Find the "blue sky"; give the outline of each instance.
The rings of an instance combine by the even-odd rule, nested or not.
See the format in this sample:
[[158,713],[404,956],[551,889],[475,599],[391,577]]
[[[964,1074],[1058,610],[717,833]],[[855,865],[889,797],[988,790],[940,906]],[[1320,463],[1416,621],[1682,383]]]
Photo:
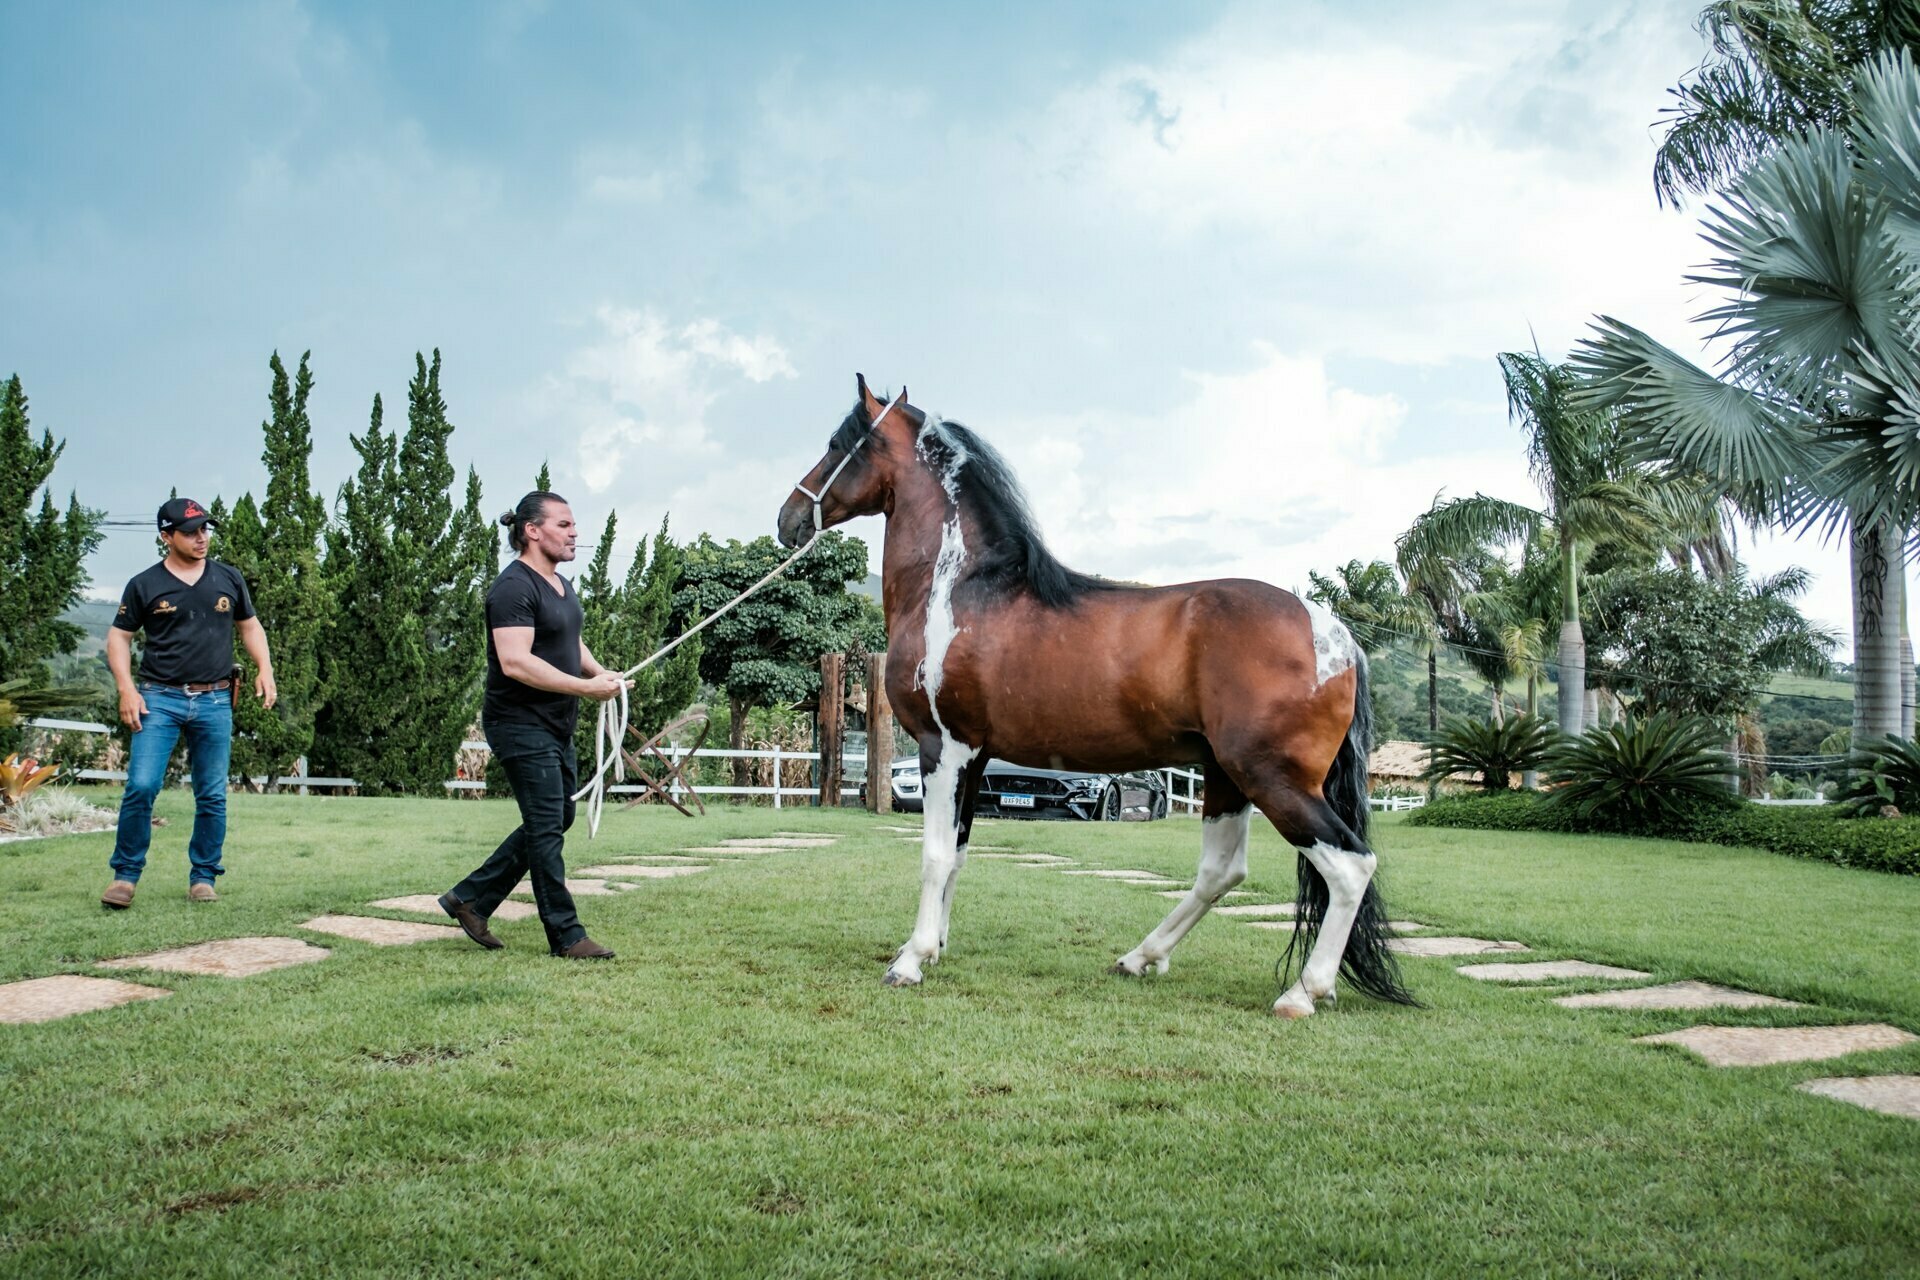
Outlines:
[[[1655,207],[1649,173],[1663,91],[1702,56],[1695,1],[960,6],[275,3],[14,5],[0,9],[9,73],[0,86],[0,370],[22,374],[39,425],[70,442],[55,481],[115,515],[145,516],[173,487],[204,500],[263,487],[258,457],[270,352],[314,351],[317,481],[329,494],[346,476],[375,391],[400,406],[415,350],[442,349],[456,463],[477,466],[493,510],[512,504],[544,459],[590,529],[617,508],[628,540],[670,511],[681,534],[757,537],[850,402],[855,370],[981,432],[1010,456],[1055,547],[1078,568],[1151,582],[1243,574],[1301,586],[1308,568],[1391,554],[1392,537],[1440,491],[1530,497],[1517,433],[1506,420],[1493,354],[1534,343],[1558,357],[1598,311],[1625,317],[1684,348],[1706,299],[1679,282],[1704,255],[1691,215]],[[1805,562],[1820,578],[1808,612],[1845,627],[1844,556],[1766,539],[1750,550],[1758,568]],[[151,555],[143,532],[118,531],[91,565],[97,591],[110,594]]]

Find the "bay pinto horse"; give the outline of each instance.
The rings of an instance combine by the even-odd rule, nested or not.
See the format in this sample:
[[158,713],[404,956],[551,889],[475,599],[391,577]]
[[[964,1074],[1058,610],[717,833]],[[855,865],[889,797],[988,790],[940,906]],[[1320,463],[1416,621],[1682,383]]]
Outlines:
[[[1282,962],[1283,981],[1297,946],[1305,942],[1299,977],[1272,1006],[1279,1017],[1302,1018],[1333,997],[1337,972],[1377,999],[1412,1004],[1388,947],[1387,917],[1373,878],[1376,860],[1365,841],[1369,719],[1364,655],[1330,613],[1273,586],[1244,579],[1161,587],[1128,586],[1068,570],[1047,551],[1007,464],[974,433],[909,406],[904,390],[889,409],[857,374],[858,401],[779,514],[778,532],[787,547],[853,517],[884,512],[883,592],[889,644],[885,685],[896,717],[919,744],[925,792],[921,898],[914,928],[885,975],[888,985],[916,985],[945,948],[956,881],[964,866],[977,789],[991,757],[1031,766],[1109,772],[1194,763],[1204,772],[1202,848],[1194,887],[1148,936],[1114,965],[1121,974],[1165,973],[1172,948],[1246,874],[1250,808],[1255,805],[1299,852],[1296,929]],[[884,756],[869,777],[886,782]]]

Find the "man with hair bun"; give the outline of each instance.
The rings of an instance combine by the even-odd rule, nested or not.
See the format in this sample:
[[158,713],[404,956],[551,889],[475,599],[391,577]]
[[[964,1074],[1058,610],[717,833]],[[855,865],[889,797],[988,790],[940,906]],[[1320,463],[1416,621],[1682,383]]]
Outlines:
[[557,574],[557,565],[576,559],[577,527],[567,500],[552,492],[534,491],[499,519],[516,554],[486,595],[487,673],[482,723],[489,745],[511,782],[523,821],[480,867],[438,900],[442,908],[481,947],[500,950],[504,945],[488,928],[488,919],[524,876],[529,878],[551,954],[568,959],[610,959],[616,953],[587,937],[565,882],[564,833],[574,821],[577,765],[574,737],[579,697],[608,700],[632,683],[602,667],[581,639],[583,611],[570,582]]

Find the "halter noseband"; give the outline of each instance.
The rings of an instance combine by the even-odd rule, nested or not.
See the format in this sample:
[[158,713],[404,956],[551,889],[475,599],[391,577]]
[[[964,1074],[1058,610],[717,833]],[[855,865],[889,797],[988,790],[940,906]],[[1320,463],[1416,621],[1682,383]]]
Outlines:
[[891,411],[904,400],[905,390],[887,404],[870,425],[868,435],[861,438],[847,451],[842,460],[823,482],[820,491],[816,493],[808,489],[801,483],[796,482],[794,489],[810,499],[813,505],[814,531],[816,535],[825,531],[822,507],[823,500],[838,476],[852,460],[854,456],[873,434]]

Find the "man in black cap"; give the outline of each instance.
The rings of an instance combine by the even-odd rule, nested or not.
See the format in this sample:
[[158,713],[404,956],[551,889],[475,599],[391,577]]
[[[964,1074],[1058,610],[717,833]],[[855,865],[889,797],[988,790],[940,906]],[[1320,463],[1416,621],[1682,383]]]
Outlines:
[[[130,580],[107,640],[107,658],[117,686],[120,717],[133,732],[111,866],[114,879],[101,900],[104,906],[121,910],[131,905],[150,842],[152,802],[162,786],[173,749],[182,736],[187,742],[197,809],[189,851],[189,901],[217,902],[213,879],[221,875],[234,701],[237,697],[234,645],[235,628],[258,670],[254,688],[268,708],[277,696],[268,644],[241,573],[208,557],[209,529],[217,524],[193,499],[173,498],[159,509],[158,526],[166,557]],[[137,684],[131,669],[131,635],[144,629],[147,639]]]

